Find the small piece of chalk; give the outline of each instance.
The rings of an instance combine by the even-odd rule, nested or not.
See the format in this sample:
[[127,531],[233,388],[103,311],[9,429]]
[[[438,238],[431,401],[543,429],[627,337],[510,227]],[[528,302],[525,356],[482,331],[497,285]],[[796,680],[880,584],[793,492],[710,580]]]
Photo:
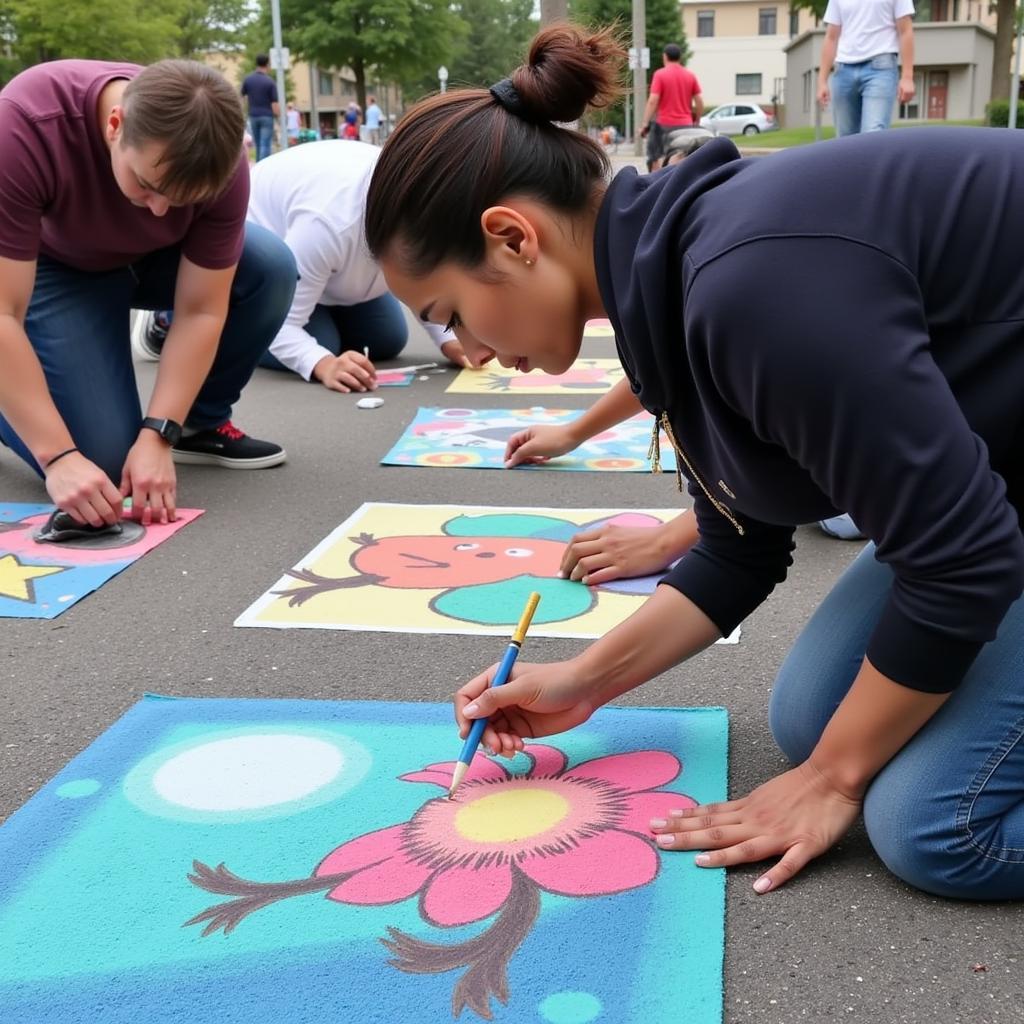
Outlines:
[[423,375],[416,378],[420,381],[424,381],[429,380],[429,376]]
[[364,345],[363,350],[364,357],[369,358],[369,347]]
[[376,409],[380,407],[384,404],[384,399],[377,397],[368,397],[357,400],[356,405],[357,409]]

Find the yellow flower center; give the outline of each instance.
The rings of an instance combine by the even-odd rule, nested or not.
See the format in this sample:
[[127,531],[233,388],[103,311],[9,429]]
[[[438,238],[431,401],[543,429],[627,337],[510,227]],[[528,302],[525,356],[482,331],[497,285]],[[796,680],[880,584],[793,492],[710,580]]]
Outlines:
[[569,801],[553,791],[540,788],[520,788],[482,797],[469,803],[457,812],[454,823],[457,832],[466,839],[482,843],[504,843],[528,838],[544,832],[565,818],[571,810]]

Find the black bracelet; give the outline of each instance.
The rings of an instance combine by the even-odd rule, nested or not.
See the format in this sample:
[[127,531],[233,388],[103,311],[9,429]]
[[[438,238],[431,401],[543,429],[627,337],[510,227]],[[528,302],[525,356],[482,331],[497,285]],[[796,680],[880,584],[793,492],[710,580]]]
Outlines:
[[78,447],[71,447],[59,453],[47,461],[44,465],[44,469],[48,469],[59,460],[68,455],[79,451]]

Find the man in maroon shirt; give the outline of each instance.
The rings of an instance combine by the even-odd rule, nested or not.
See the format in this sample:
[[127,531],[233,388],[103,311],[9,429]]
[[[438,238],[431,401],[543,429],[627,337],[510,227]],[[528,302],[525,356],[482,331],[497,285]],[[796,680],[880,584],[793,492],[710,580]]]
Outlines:
[[[81,523],[99,527],[121,518],[122,498],[131,496],[133,513],[144,521],[174,519],[177,510],[174,461],[205,462],[237,468],[263,468],[285,460],[281,446],[249,438],[230,424],[231,408],[287,314],[295,284],[295,263],[281,239],[245,223],[249,187],[248,166],[241,149],[245,121],[237,93],[217,72],[192,61],[166,61],[150,66],[74,60],[39,64],[16,77],[0,93],[0,333],[0,439],[40,473],[55,504]],[[144,419],[130,357],[129,310],[172,306],[177,310]]]
[[641,122],[641,136],[646,137],[650,136],[647,154],[648,170],[662,157],[665,137],[669,131],[698,125],[704,109],[699,82],[694,74],[681,64],[682,53],[678,45],[670,43],[663,50],[663,67],[657,70],[652,77],[649,97]]

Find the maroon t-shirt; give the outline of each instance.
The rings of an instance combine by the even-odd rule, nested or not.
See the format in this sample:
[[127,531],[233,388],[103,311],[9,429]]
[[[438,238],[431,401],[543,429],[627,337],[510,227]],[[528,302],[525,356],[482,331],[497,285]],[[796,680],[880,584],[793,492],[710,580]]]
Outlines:
[[0,256],[25,261],[35,260],[40,253],[84,271],[102,271],[124,266],[149,253],[180,243],[183,255],[202,268],[221,269],[234,265],[241,255],[249,191],[248,160],[241,153],[237,171],[225,191],[216,200],[169,209],[162,218],[132,204],[120,190],[113,175],[110,152],[99,126],[97,104],[100,92],[112,80],[134,78],[143,69],[137,65],[83,60],[64,60],[37,65],[18,75],[0,92]]

